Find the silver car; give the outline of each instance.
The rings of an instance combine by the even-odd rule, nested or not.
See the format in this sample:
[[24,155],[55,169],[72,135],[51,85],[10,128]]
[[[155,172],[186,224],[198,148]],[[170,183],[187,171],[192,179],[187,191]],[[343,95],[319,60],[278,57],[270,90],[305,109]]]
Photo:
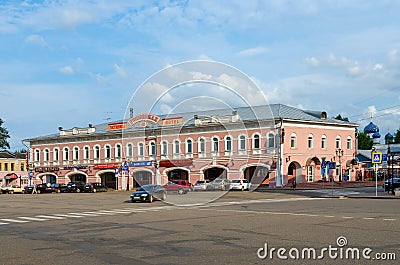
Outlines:
[[209,187],[213,190],[228,190],[230,189],[231,181],[227,179],[216,179],[212,181]]

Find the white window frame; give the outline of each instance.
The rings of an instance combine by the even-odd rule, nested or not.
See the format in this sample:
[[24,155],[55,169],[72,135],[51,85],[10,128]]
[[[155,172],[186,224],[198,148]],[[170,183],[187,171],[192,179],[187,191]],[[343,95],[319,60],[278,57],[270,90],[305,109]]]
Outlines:
[[[258,133],[253,133],[252,138],[252,150],[253,154],[260,154],[261,152],[261,135]],[[258,147],[256,144],[258,141]]]
[[94,163],[100,163],[101,147],[101,146],[97,144],[97,146],[96,144],[93,148],[93,153]]
[[104,158],[105,162],[111,162],[112,152],[112,148],[110,144],[106,144],[105,146],[104,144]]
[[53,149],[53,165],[59,165],[60,161],[60,149],[57,147]]
[[181,143],[179,139],[174,139],[173,142],[173,157],[176,158],[180,158],[181,152]]
[[125,156],[131,159],[133,156],[133,144],[129,142],[129,143],[126,144],[126,153],[127,155]]
[[167,140],[163,140],[161,143],[161,154],[162,158],[166,159],[167,157],[168,159],[168,142]]
[[314,147],[314,138],[313,134],[309,134],[307,140],[307,145],[308,149],[313,149]]
[[327,137],[325,134],[321,136],[321,149],[322,149],[326,150],[327,148]]
[[206,155],[206,139],[203,137],[199,137],[198,140],[198,156],[201,157],[205,157]]
[[141,160],[144,158],[145,154],[145,146],[144,142],[138,142],[137,145],[138,150],[137,151],[138,159]]
[[78,164],[79,162],[79,156],[80,148],[78,146],[74,146],[73,149],[73,164]]
[[90,163],[90,146],[86,145],[85,145],[83,149],[83,162],[86,164]]
[[[215,156],[217,156],[219,152],[219,148],[220,140],[218,136],[213,136],[211,139],[211,146],[212,154]],[[217,145],[215,145],[215,140],[217,140]],[[215,150],[216,149],[218,150]]]
[[290,148],[292,149],[296,149],[297,147],[297,137],[296,133],[292,133],[290,139]]
[[335,140],[335,145],[336,149],[341,149],[342,148],[341,137],[339,136],[337,136]]
[[[241,134],[240,136],[239,134],[238,141],[238,151],[239,149],[238,154],[241,155],[246,155],[247,153],[247,136],[243,134]],[[244,144],[244,146],[241,145]]]
[[225,156],[231,156],[233,151],[232,152],[233,148],[233,137],[231,135],[227,135],[224,137],[225,147]]
[[349,136],[348,135],[346,144],[347,150],[352,150],[353,149],[352,138],[353,137]]
[[267,144],[268,142],[267,147],[270,148],[275,148],[275,134],[271,132],[269,134],[268,132],[267,139]]
[[63,147],[63,163],[64,165],[68,165],[69,163],[69,154],[70,150],[69,147]]

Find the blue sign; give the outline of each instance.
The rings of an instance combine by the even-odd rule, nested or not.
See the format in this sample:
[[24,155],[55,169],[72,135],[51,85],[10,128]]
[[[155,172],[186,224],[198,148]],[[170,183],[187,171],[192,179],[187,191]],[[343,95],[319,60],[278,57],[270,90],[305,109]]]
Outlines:
[[336,167],[336,162],[330,162],[329,165],[329,169],[335,169]]
[[382,153],[380,152],[374,152],[373,154],[372,152],[373,159],[372,163],[377,164],[381,163],[382,161]]
[[132,167],[137,167],[148,166],[152,166],[152,161],[139,161],[135,162],[131,162],[129,166]]
[[117,167],[115,170],[115,174],[117,174],[118,176],[119,172],[118,168]]
[[32,179],[33,177],[33,172],[31,170],[29,173],[29,178]]
[[387,154],[383,154],[382,157],[382,161],[388,161],[388,155]]

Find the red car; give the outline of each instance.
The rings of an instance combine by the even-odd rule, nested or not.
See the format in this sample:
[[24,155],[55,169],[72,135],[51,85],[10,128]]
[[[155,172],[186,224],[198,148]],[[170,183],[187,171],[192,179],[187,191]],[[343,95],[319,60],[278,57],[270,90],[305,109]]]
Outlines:
[[166,191],[167,189],[167,192],[176,192],[180,195],[185,194],[187,194],[191,188],[191,184],[186,180],[170,180],[168,183],[163,186]]

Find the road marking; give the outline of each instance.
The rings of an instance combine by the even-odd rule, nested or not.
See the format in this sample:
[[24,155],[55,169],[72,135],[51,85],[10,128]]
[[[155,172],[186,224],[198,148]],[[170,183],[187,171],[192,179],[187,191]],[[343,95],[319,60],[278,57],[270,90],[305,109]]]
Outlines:
[[343,216],[340,218],[347,219],[352,219],[354,217],[347,216]]
[[334,218],[336,216],[329,215],[327,215],[323,217],[327,218]]
[[382,219],[385,221],[395,221],[397,219],[386,218],[388,219]]
[[37,215],[36,217],[42,218],[53,219],[59,220],[66,219],[66,218],[58,216],[43,215]]
[[0,223],[0,225],[6,225],[10,223],[8,223]]
[[96,214],[82,213],[67,213],[70,215],[85,216],[99,216]]
[[376,218],[366,217],[362,219],[366,220],[374,220]]
[[31,217],[18,217],[18,218],[31,221],[41,221],[39,222],[44,221],[48,221],[48,219],[39,218]]
[[85,217],[83,216],[76,215],[62,214],[54,214],[57,216],[65,217],[70,218],[68,217],[78,218]]
[[22,220],[10,219],[0,219],[2,221],[16,223],[28,223],[29,221]]

